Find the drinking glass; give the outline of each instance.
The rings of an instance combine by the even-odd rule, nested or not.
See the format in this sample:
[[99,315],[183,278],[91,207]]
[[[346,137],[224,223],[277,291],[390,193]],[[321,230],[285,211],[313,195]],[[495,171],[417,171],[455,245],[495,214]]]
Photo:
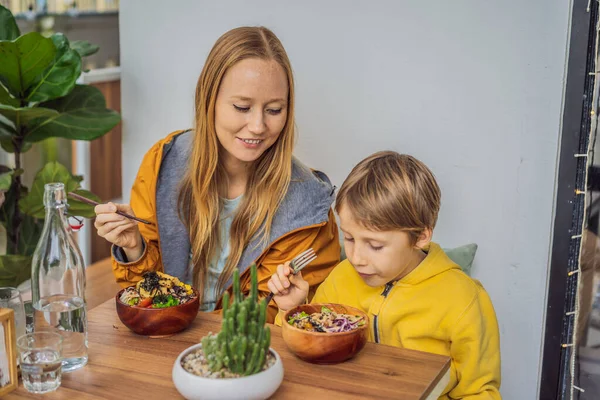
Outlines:
[[46,393],[56,390],[61,384],[62,362],[62,347],[63,339],[60,334],[53,332],[34,332],[22,336],[18,338],[17,343],[23,385],[27,391],[34,393]]
[[15,287],[0,287],[0,308],[10,308],[14,310],[16,337],[20,337],[26,333],[26,318],[24,306],[20,293]]

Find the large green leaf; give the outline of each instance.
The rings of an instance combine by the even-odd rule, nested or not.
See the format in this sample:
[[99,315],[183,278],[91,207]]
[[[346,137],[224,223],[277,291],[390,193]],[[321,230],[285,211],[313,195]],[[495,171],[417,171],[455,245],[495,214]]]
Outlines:
[[0,40],[14,40],[20,36],[20,32],[15,19],[10,10],[0,5]]
[[22,215],[22,220],[19,231],[19,239],[17,249],[19,254],[29,256],[33,254],[40,238],[43,227],[44,220],[35,218],[28,215]]
[[15,140],[20,140],[22,143],[20,147],[20,152],[23,153],[28,151],[32,146],[32,142],[24,142],[22,138],[18,138],[17,136],[16,126],[23,126],[29,124],[31,120],[44,117],[50,117],[58,115],[57,111],[52,109],[39,107],[27,108],[16,108],[6,105],[0,105],[0,116],[1,116],[9,120],[14,126],[12,126],[0,119],[0,145],[6,152],[15,153]]
[[50,38],[46,38],[36,32],[30,32],[13,41],[0,41],[0,80],[13,96],[19,98],[23,98],[26,91],[36,79],[50,64],[53,60],[56,52],[56,48]]
[[[98,201],[97,197],[86,191],[80,190],[80,178],[72,176],[65,166],[57,162],[50,162],[43,167],[36,175],[29,193],[19,201],[19,208],[23,213],[36,218],[45,218],[45,213],[43,201],[44,189],[44,184],[62,182],[65,186],[65,190],[67,193],[71,191],[76,191],[82,195]],[[69,214],[89,217],[93,216],[93,207],[82,204],[72,200],[68,200],[69,206]]]
[[0,221],[7,229],[11,224],[12,218],[14,215],[16,203],[18,199],[16,195],[16,186],[12,185],[6,193],[4,201],[0,207]]
[[120,117],[117,112],[107,109],[104,97],[100,91],[95,87],[83,85],[76,85],[70,94],[61,98],[40,104],[40,106],[57,110],[60,114],[56,116],[40,118],[33,120],[30,125],[25,140],[35,142],[52,137],[61,137],[74,140],[92,140],[102,136],[119,123]]
[[4,255],[0,257],[0,286],[17,287],[17,286],[31,277],[31,269],[32,258],[31,256],[15,255]]
[[76,51],[78,52],[81,57],[86,57],[91,55],[95,53],[99,50],[99,46],[94,44],[89,43],[91,42],[80,40],[82,41],[75,41],[71,42],[71,48]]
[[30,149],[31,149],[31,143],[22,141],[24,140],[17,135],[17,131],[13,122],[4,117],[0,111],[0,146],[6,151],[10,153],[15,153],[15,143],[21,142],[20,152],[24,153]]
[[[94,211],[94,206],[69,198],[68,201],[69,206],[68,211],[70,215],[79,216],[87,218],[94,218],[96,215]],[[97,202],[101,202],[100,198],[91,192],[83,189],[78,189],[73,192],[89,199]]]
[[16,129],[14,125],[11,121],[9,121],[4,117],[0,115],[0,139],[3,138],[9,138],[9,139],[16,135]]
[[[15,153],[16,149],[14,141],[16,139],[12,138],[8,138],[1,136],[0,137],[0,147],[7,152],[11,153]],[[28,142],[22,142],[21,146],[19,150],[20,153],[24,153],[28,151],[32,148],[32,143]]]
[[72,178],[79,183],[81,183],[84,179],[85,178],[81,175],[73,175]]
[[[13,180],[9,190],[5,194],[5,199],[0,209],[0,223],[5,227],[7,231],[7,235],[10,235],[13,224],[13,218],[16,216],[19,197],[20,198],[27,195],[27,188],[22,186],[20,193],[17,193],[17,186]],[[7,249],[8,248],[12,247],[7,245]]]
[[0,191],[7,191],[9,190],[12,183],[12,176],[14,173],[14,171],[11,171],[0,174]]
[[30,102],[41,102],[65,96],[72,90],[81,72],[81,57],[77,51],[71,49],[68,39],[61,33],[55,33],[51,38],[56,48],[56,52],[53,63],[40,75],[36,79],[28,90],[26,100]]
[[19,105],[19,100],[11,96],[7,89],[0,83],[0,105],[6,105],[14,107],[18,107]]
[[59,112],[51,108],[37,107],[27,107],[17,108],[6,105],[0,105],[0,115],[3,115],[17,126],[28,125],[31,120],[38,118],[49,118],[58,116]]

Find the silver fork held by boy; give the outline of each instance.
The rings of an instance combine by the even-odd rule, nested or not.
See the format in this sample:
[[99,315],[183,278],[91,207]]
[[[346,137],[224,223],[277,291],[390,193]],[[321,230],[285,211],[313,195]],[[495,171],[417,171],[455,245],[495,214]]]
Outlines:
[[[317,257],[315,251],[311,248],[310,248],[296,256],[290,263],[290,266],[292,270],[292,274],[295,275],[308,265],[310,262],[314,261]],[[274,295],[275,294],[271,292],[266,298],[267,304],[270,303]]]

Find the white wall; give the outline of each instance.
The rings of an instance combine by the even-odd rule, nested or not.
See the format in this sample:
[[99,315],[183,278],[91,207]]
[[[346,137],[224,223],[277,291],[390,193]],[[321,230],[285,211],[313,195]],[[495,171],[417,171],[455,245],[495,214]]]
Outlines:
[[305,1],[301,2],[180,0],[165,6],[163,1],[131,0],[122,3],[120,13],[124,144],[124,192],[128,194],[143,154],[153,143],[174,129],[191,127],[194,87],[208,51],[220,34],[239,25],[264,25],[276,31],[289,53],[297,79],[297,123],[301,132],[296,154],[309,165],[326,171],[338,187],[353,165],[372,152],[387,148],[415,155],[433,168],[443,190],[443,204],[435,239],[447,247],[474,241],[480,245],[473,274],[484,283],[494,302],[501,327],[503,367],[502,391],[506,399],[534,399],[537,392],[554,190],[570,2],[557,0],[463,1]]

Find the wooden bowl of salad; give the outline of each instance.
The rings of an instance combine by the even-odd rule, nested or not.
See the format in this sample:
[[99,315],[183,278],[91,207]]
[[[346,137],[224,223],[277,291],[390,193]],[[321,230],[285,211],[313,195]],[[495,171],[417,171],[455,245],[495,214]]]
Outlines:
[[147,272],[142,280],[135,285],[125,288],[118,292],[115,298],[117,314],[124,325],[137,334],[152,336],[162,336],[177,333],[187,328],[196,317],[199,309],[199,301],[198,292],[189,285],[181,282],[178,278],[159,272]]
[[332,364],[342,362],[355,356],[366,344],[368,336],[369,319],[367,314],[358,309],[340,304],[324,303],[320,304],[307,304],[299,306],[287,311],[282,322],[282,336],[289,349],[297,356],[305,361],[318,364]]

